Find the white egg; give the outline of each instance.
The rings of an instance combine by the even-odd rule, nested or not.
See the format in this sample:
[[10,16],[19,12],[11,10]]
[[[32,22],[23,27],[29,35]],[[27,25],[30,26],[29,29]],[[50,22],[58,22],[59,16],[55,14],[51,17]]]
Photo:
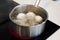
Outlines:
[[20,24],[20,20],[13,20],[14,22],[15,23],[19,25]]
[[16,21],[18,25],[25,25],[25,23],[27,19],[26,18],[26,14],[22,13],[19,13],[16,18],[17,18]]
[[29,12],[26,14],[27,18],[28,19],[33,20],[35,18],[35,14],[33,12]]
[[44,19],[40,16],[36,16],[35,19],[35,21],[39,23],[40,22]]
[[28,21],[29,19],[29,24],[30,26],[34,25],[35,16],[36,16],[33,12],[28,12],[26,15]]
[[22,20],[26,19],[26,15],[23,13],[19,13],[16,18],[20,20]]
[[23,25],[24,26],[25,25],[25,21],[21,20],[14,20],[14,22],[18,25]]

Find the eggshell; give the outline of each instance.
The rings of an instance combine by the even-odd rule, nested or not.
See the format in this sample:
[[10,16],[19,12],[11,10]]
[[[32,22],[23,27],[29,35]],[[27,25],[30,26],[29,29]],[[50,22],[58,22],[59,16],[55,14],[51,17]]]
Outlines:
[[34,20],[35,16],[36,15],[32,12],[29,12],[26,14],[27,18],[27,19]]
[[26,19],[26,15],[23,13],[19,13],[16,18],[20,20],[22,20]]
[[36,16],[35,19],[35,21],[39,23],[40,22],[44,19],[40,16]]

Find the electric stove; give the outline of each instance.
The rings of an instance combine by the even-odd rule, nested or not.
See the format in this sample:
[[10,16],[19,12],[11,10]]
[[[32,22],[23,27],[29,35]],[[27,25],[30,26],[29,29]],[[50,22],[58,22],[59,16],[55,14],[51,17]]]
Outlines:
[[[0,23],[0,40],[23,40],[23,39],[22,39],[16,36],[19,36],[16,34],[17,35],[13,35],[10,31],[11,29],[9,28],[15,26],[15,24],[14,23],[10,21],[9,16],[5,16],[8,17],[3,21]],[[38,36],[33,38],[27,40],[29,40],[45,40],[55,32],[60,28],[59,26],[49,20],[47,20],[44,31]],[[7,3],[6,3],[4,8],[1,10],[3,14],[8,15],[9,15],[9,14],[14,7],[20,4],[15,3],[17,2],[11,1]],[[27,39],[24,39],[24,40],[25,40]],[[7,10],[4,10],[5,9]],[[4,12],[5,12],[5,13],[4,14]]]

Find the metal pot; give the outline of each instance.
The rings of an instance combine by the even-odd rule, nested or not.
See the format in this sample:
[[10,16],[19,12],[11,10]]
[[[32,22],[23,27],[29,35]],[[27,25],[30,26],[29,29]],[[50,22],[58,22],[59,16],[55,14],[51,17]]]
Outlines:
[[[44,27],[47,20],[48,16],[47,12],[42,8],[38,6],[39,7],[36,7],[32,5],[27,4],[25,5],[19,5],[14,8],[9,15],[10,20],[17,25],[12,27],[14,31],[18,34],[19,34],[19,36],[34,37],[35,37],[39,35],[43,32]],[[14,20],[16,19],[16,15],[21,12],[29,12],[27,11],[32,11],[33,12],[37,15],[39,15],[44,19],[43,22],[37,25],[29,27],[30,26],[25,26],[17,24]]]

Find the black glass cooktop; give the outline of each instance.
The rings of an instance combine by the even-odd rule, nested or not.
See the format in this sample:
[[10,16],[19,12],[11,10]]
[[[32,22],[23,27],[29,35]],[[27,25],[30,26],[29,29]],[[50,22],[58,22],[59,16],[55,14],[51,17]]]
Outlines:
[[[22,40],[23,39],[17,38],[15,36],[11,35],[11,33],[9,32],[9,27],[11,27],[12,25],[15,25],[10,21],[8,16],[13,7],[14,7],[19,4],[16,3],[12,1],[8,2],[5,3],[5,5],[4,4],[2,4],[3,5],[3,7],[0,7],[0,9],[2,9],[2,10],[0,10],[1,13],[0,14],[3,13],[2,16],[0,17],[0,19],[2,19],[2,20],[0,20],[1,22],[0,22],[0,40]],[[38,37],[32,38],[32,40],[44,40],[53,34],[54,32],[57,31],[60,27],[57,25],[55,23],[51,22],[51,21],[47,20],[44,31],[41,33],[41,35],[39,35]],[[5,18],[3,16],[5,16]],[[12,25],[9,24],[12,24]],[[31,40],[31,39],[30,40]]]

